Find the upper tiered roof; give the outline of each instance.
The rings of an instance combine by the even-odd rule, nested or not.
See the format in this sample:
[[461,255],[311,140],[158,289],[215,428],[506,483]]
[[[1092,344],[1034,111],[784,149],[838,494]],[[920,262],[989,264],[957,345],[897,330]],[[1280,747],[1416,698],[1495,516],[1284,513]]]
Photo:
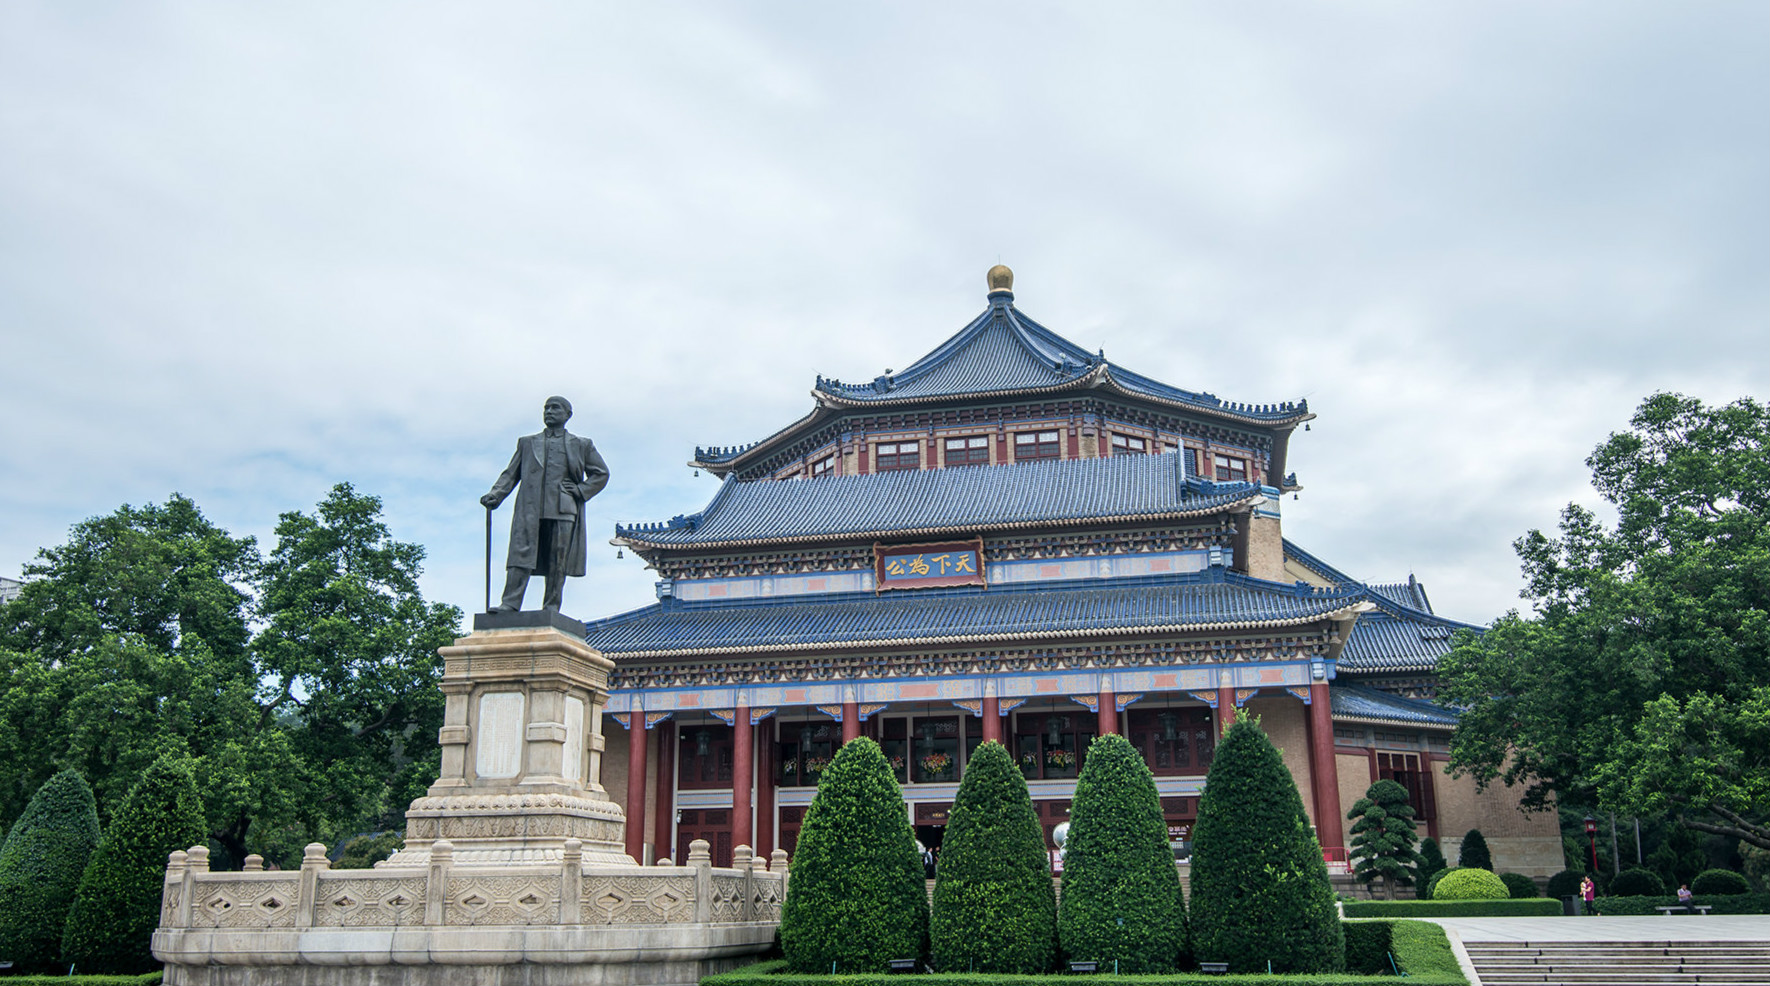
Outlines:
[[1411,576],[1406,583],[1384,584],[1367,583],[1357,580],[1285,538],[1283,545],[1286,560],[1294,561],[1336,588],[1361,591],[1375,608],[1358,619],[1341,655],[1339,667],[1344,671],[1374,673],[1432,670],[1452,648],[1456,631],[1466,629],[1480,632],[1481,627],[1435,615],[1423,586]]
[[819,409],[766,439],[745,445],[697,448],[693,465],[717,470],[749,458],[839,411],[862,408],[899,409],[954,400],[1035,398],[1093,391],[1167,406],[1226,421],[1267,428],[1289,428],[1313,418],[1305,400],[1267,404],[1247,404],[1225,401],[1212,394],[1180,389],[1136,373],[1106,359],[1102,351],[1092,353],[1047,329],[1013,306],[1012,273],[1000,266],[990,271],[989,307],[951,338],[901,372],[884,374],[860,384],[818,376],[812,392]]
[[1052,460],[1012,466],[913,470],[779,482],[741,482],[729,477],[707,507],[698,513],[651,524],[617,525],[615,542],[639,549],[727,546],[845,538],[878,538],[976,533],[993,530],[1133,520],[1159,521],[1206,515],[1255,503],[1277,493],[1246,482],[1212,482],[1183,472],[1185,457],[1177,455],[1139,455],[1094,459]]

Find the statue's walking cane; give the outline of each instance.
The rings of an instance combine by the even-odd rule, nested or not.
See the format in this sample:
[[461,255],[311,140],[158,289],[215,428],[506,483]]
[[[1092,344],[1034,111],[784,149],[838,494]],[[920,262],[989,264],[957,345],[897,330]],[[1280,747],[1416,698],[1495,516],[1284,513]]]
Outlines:
[[486,511],[486,556],[485,579],[485,612],[490,613],[492,609],[490,603],[491,591],[492,518],[494,508],[487,506]]

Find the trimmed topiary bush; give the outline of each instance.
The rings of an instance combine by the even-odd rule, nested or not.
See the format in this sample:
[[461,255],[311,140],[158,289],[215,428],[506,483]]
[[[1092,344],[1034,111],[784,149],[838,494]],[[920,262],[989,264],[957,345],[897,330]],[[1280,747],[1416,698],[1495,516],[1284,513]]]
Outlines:
[[1044,837],[1021,770],[1000,742],[982,743],[969,758],[944,834],[930,927],[931,954],[937,970],[996,973],[1043,973],[1053,966],[1056,956],[1056,902]]
[[1734,871],[1722,869],[1710,869],[1702,872],[1690,882],[1690,888],[1695,895],[1733,895],[1750,893],[1751,889],[1749,882],[1743,875]]
[[1173,973],[1185,948],[1185,913],[1182,892],[1154,779],[1141,754],[1121,735],[1107,734],[1094,739],[1077,782],[1065,852],[1058,928],[1064,954],[1072,961],[1099,961],[1104,971],[1116,962],[1119,973]]
[[1479,868],[1493,872],[1493,865],[1490,852],[1485,839],[1479,829],[1473,829],[1466,833],[1459,849],[1457,868]]
[[171,852],[202,844],[206,838],[203,811],[188,760],[164,755],[150,765],[114,815],[108,830],[85,868],[68,917],[63,943],[63,960],[75,964],[80,971],[129,974],[153,971],[158,966],[150,953],[150,938],[158,923],[167,857]]
[[1567,869],[1557,873],[1550,878],[1546,892],[1548,897],[1559,899],[1567,897],[1578,897],[1584,876],[1583,871]]
[[1623,871],[1614,878],[1608,888],[1607,895],[1620,897],[1639,896],[1661,896],[1666,894],[1667,890],[1659,875],[1648,869],[1635,867]]
[[1429,899],[1429,883],[1436,874],[1448,868],[1448,863],[1443,855],[1440,845],[1435,838],[1427,837],[1421,841],[1419,852],[1421,861],[1419,865],[1416,879],[1417,895],[1420,899]]
[[1350,830],[1354,876],[1369,888],[1379,876],[1383,879],[1386,898],[1394,900],[1396,887],[1413,885],[1422,858],[1414,849],[1417,836],[1414,820],[1415,812],[1409,803],[1407,790],[1395,780],[1383,779],[1371,785],[1346,816],[1354,822]]
[[101,837],[93,792],[82,776],[70,769],[54,775],[36,791],[22,814],[16,820],[0,853],[0,958],[12,960],[14,973],[66,972],[60,961],[66,916],[87,864]]
[[804,820],[792,865],[780,931],[783,950],[792,970],[811,973],[888,972],[891,959],[920,958],[926,953],[929,917],[923,862],[892,770],[876,741],[863,737],[844,744],[821,776],[816,794]]
[[1439,881],[1434,891],[1433,901],[1488,900],[1501,900],[1510,898],[1509,888],[1498,876],[1482,868],[1469,867],[1450,870]]
[[1243,713],[1225,734],[1216,751],[1199,805],[1191,873],[1193,953],[1201,961],[1227,961],[1232,972],[1265,972],[1270,959],[1273,971],[1288,973],[1338,972],[1344,959],[1343,935],[1318,841],[1310,827],[1297,788],[1278,751],[1257,724]]
[[1393,948],[1392,941],[1394,922],[1382,920],[1344,921],[1343,928],[1345,944],[1345,971],[1365,975],[1390,974],[1389,955]]
[[1540,896],[1536,882],[1531,878],[1520,873],[1507,872],[1498,875],[1508,889],[1510,899],[1528,899]]

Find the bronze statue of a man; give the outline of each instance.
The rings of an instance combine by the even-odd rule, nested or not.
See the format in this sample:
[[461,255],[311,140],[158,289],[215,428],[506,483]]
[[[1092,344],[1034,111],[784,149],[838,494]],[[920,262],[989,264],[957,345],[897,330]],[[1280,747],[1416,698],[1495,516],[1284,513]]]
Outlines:
[[564,578],[586,574],[587,536],[584,520],[584,503],[607,486],[608,468],[590,440],[568,433],[563,427],[572,415],[571,403],[561,396],[548,397],[543,410],[544,431],[518,439],[516,452],[491,489],[479,501],[489,509],[495,508],[519,485],[512,521],[507,562],[507,582],[497,611],[519,611],[531,574],[545,576],[543,609],[557,612],[561,606]]

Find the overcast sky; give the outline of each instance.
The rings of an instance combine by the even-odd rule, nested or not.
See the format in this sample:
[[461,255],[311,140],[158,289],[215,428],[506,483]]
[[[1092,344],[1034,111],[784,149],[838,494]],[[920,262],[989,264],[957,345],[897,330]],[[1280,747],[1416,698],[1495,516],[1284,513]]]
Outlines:
[[1079,344],[1156,379],[1250,403],[1306,397],[1320,418],[1290,446],[1304,493],[1284,502],[1286,535],[1362,579],[1422,578],[1441,613],[1483,624],[1521,602],[1511,541],[1573,500],[1596,504],[1582,459],[1651,392],[1670,388],[1717,402],[1770,395],[1770,3],[1438,2],[1055,4],[119,3],[9,0],[0,10],[0,573],[10,576],[80,519],[184,492],[224,527],[268,541],[279,512],[310,509],[340,480],[382,497],[395,536],[427,546],[426,594],[473,611],[482,603],[483,493],[553,392],[574,400],[573,430],[597,440],[614,478],[591,506],[591,573],[568,588],[567,611],[591,619],[650,602],[652,574],[604,544],[614,525],[699,510],[717,485],[683,466],[694,446],[757,440],[809,410],[815,374],[858,380],[910,364],[985,308],[985,269],[1010,264],[1019,308]]

